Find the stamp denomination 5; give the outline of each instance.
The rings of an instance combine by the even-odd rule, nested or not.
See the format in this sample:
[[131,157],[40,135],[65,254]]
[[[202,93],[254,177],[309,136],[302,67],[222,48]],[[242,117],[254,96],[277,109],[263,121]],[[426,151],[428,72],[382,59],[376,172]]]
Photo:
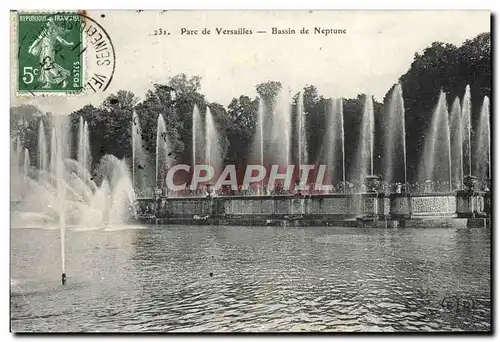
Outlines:
[[17,37],[18,44],[17,67],[17,93],[22,94],[75,94],[87,91],[105,91],[112,79],[115,67],[115,52],[109,36],[102,26],[93,19],[81,12],[37,13],[19,13],[17,17],[18,28]]

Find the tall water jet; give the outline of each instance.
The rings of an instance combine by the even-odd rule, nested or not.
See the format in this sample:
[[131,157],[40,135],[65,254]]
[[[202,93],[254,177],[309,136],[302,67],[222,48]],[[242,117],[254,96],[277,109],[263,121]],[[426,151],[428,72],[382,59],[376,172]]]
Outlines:
[[271,152],[272,164],[278,164],[282,166],[288,166],[290,162],[291,125],[291,113],[292,109],[291,96],[282,90],[277,97],[272,110],[271,147]]
[[68,155],[69,148],[68,144],[69,142],[66,135],[67,131],[66,122],[66,118],[62,117],[54,118],[54,126],[52,130],[51,143],[51,171],[55,181],[56,199],[57,203],[55,208],[59,216],[60,239],[61,247],[62,281],[64,286],[66,281],[65,262],[65,241],[66,219],[66,191],[67,187],[66,174],[64,171],[64,161]]
[[347,190],[346,183],[346,172],[345,151],[345,136],[344,125],[343,104],[343,99],[341,98],[337,100],[337,105],[338,111],[340,115],[341,139],[342,161],[342,184],[344,194]]
[[[343,114],[343,102],[342,97],[338,99],[330,99],[329,103],[327,119],[326,120],[326,133],[323,141],[324,159],[323,159],[328,169],[333,170],[330,178],[331,184],[335,184],[336,180],[341,177],[342,184],[344,184],[344,192],[345,190],[345,145]],[[340,177],[336,176],[340,173]],[[341,168],[339,171],[339,164]]]
[[259,145],[260,165],[264,167],[264,116],[265,106],[264,101],[261,97],[259,100],[258,115],[258,119],[257,128]]
[[[134,195],[126,163],[113,156],[104,156],[101,160],[102,167],[94,174],[95,178],[91,179],[77,160],[70,159],[71,140],[68,135],[70,131],[69,116],[56,116],[51,119],[53,124],[50,134],[50,163],[48,172],[35,172],[31,167],[29,151],[22,149],[20,143],[12,144],[11,173],[12,182],[11,191],[11,199],[17,203],[11,210],[11,221],[14,227],[58,225],[60,231],[61,241],[61,260],[62,274],[65,275],[65,243],[66,223],[95,228],[103,224],[117,223],[134,213],[128,210],[133,203]],[[100,187],[96,184],[105,184],[105,181],[110,183],[107,199],[99,200]],[[105,221],[102,214],[107,210],[104,208],[110,208],[110,213],[106,216],[112,218]],[[43,151],[43,141],[37,149]],[[84,133],[88,132],[84,123],[83,128]]]
[[205,163],[212,166],[217,174],[220,169],[221,157],[221,153],[219,141],[219,136],[213,118],[210,108],[207,105],[205,116]]
[[23,183],[20,177],[17,176],[20,174],[19,166],[20,168],[19,161],[19,154],[17,142],[17,138],[16,140],[11,140],[10,149],[11,156],[10,163],[11,184],[10,191],[11,201],[20,201],[22,198]]
[[16,153],[15,154],[15,162],[17,166],[17,168],[19,168],[21,164],[21,155],[22,148],[20,138],[18,135],[16,138],[15,149]]
[[297,108],[297,124],[296,128],[297,130],[298,154],[298,167],[308,164],[307,135],[306,129],[305,114],[303,100],[303,93],[301,92],[298,97]]
[[451,155],[451,161],[452,179],[453,185],[452,189],[459,190],[463,181],[464,175],[463,150],[463,137],[462,116],[460,103],[460,99],[456,97],[452,105],[450,117],[450,133]]
[[401,182],[407,183],[406,147],[405,110],[401,83],[397,83],[394,87],[389,98],[387,118],[387,123],[383,126],[386,130],[384,133],[384,173],[384,179],[390,183]]
[[139,119],[135,110],[134,109],[132,116],[131,128],[132,150],[132,160],[131,164],[132,168],[132,183],[135,190],[135,171],[136,147],[137,142],[136,141],[138,138],[139,134],[140,134],[138,129],[136,134],[136,126],[139,120]]
[[96,170],[97,174],[101,175],[102,179],[102,185],[97,191],[98,195],[95,196],[93,205],[97,205],[100,210],[104,209],[102,216],[102,220],[106,226],[115,226],[123,223],[124,219],[127,215],[129,205],[134,202],[135,198],[131,180],[129,176],[129,170],[126,162],[111,155],[105,155],[101,160]]
[[[251,163],[257,163],[262,166],[264,166],[264,152],[265,148],[264,145],[265,141],[264,126],[265,126],[264,121],[265,109],[266,111],[264,100],[261,98],[259,98],[258,108],[257,115],[256,127],[253,139],[253,143],[251,151]],[[264,194],[264,187],[263,189],[264,179],[260,183],[260,194]]]
[[440,182],[444,181],[449,183],[447,187],[443,187],[437,190],[452,191],[451,167],[450,136],[448,110],[445,93],[441,90],[437,106],[436,106],[428,133],[425,139],[425,145],[420,163],[419,177],[420,181],[425,181],[430,180],[436,182]]
[[259,98],[257,114],[255,129],[251,150],[250,159],[252,163],[258,163],[264,166],[266,154],[265,152],[266,148],[265,144],[266,142],[266,125],[264,121],[265,119],[266,108],[265,101],[261,98]]
[[84,165],[84,152],[85,154],[84,147],[84,139],[85,141],[84,132],[84,121],[83,116],[80,116],[79,120],[78,135],[77,156],[77,160],[80,164]]
[[30,165],[30,159],[29,152],[28,148],[25,148],[24,153],[23,170],[24,175],[27,176],[28,176],[29,169]]
[[145,151],[144,144],[139,116],[135,110],[132,112],[132,121],[131,125],[132,135],[132,161],[131,165],[132,175],[132,182],[134,189],[138,189],[139,192],[150,187],[152,182],[152,169],[148,160],[148,156]]
[[40,170],[44,171],[48,171],[48,162],[47,147],[45,131],[43,121],[41,120],[39,121],[38,134],[38,166]]
[[91,167],[91,160],[90,146],[89,139],[90,139],[88,126],[88,122],[86,120],[84,123],[83,135],[84,137],[83,160],[85,164],[84,165],[84,169],[88,171],[90,171]]
[[53,176],[54,175],[56,174],[57,158],[56,154],[57,150],[56,141],[56,128],[52,127],[51,133],[50,150],[50,172]]
[[87,122],[85,122],[82,116],[80,116],[78,134],[77,158],[77,160],[85,171],[89,171],[90,165],[90,156],[89,135]]
[[155,185],[158,187],[163,187],[166,173],[171,165],[170,150],[170,145],[167,133],[166,126],[163,115],[159,114],[157,124],[156,151],[156,181]]
[[472,167],[471,144],[471,100],[470,85],[467,85],[465,91],[462,103],[462,113],[463,139],[464,157],[464,161],[466,165],[464,168],[465,173],[468,175],[472,175]]
[[196,103],[193,108],[192,117],[192,164],[195,165],[200,161],[200,157],[203,156],[201,147],[204,143],[203,132],[203,126],[199,109]]
[[355,176],[359,182],[363,182],[365,177],[369,175],[373,175],[374,169],[373,165],[374,163],[373,157],[374,139],[374,117],[373,98],[367,95],[365,101],[362,119],[362,128],[358,146],[357,168]]
[[482,104],[477,132],[476,145],[476,153],[475,162],[476,160],[475,175],[480,179],[485,180],[491,178],[491,155],[490,148],[491,150],[490,141],[491,137],[490,124],[490,103],[489,98],[485,96]]

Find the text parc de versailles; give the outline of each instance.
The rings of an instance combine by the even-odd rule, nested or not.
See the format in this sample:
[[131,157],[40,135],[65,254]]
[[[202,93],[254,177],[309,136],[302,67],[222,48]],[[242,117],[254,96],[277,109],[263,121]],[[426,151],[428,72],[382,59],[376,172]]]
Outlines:
[[[330,28],[314,27],[312,30],[304,28],[298,30],[290,28],[281,28],[271,27],[270,33],[274,35],[285,35],[302,34],[329,35],[336,35],[347,34],[347,30],[344,28]],[[245,28],[231,29],[219,28],[215,28],[215,33],[218,35],[251,35],[255,33],[252,29]],[[180,35],[188,35],[211,34],[213,31],[206,28],[202,30],[198,29],[193,29],[181,28]],[[257,33],[268,33],[264,30],[260,30],[262,31],[257,31]]]

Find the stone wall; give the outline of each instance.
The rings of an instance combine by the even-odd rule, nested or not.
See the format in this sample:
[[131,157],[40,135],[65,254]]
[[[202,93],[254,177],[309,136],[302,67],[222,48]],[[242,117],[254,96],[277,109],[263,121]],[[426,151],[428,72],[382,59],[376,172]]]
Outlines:
[[202,216],[223,216],[227,217],[236,216],[268,217],[272,218],[290,216],[324,217],[341,219],[354,218],[365,215],[376,216],[383,218],[388,217],[390,210],[390,201],[388,196],[374,194],[337,194],[333,195],[297,196],[240,196],[205,198],[167,198],[159,208],[159,217],[191,217],[195,215]]
[[433,216],[445,216],[447,217],[456,215],[457,204],[455,195],[447,194],[431,194],[419,195],[397,194],[390,194],[390,214],[392,218],[413,218]]
[[[205,222],[209,219],[213,222],[221,222],[250,225],[254,224],[285,223],[296,226],[325,224],[330,225],[334,224],[341,225],[352,223],[363,226],[376,226],[386,221],[386,226],[441,227],[467,226],[467,219],[457,217],[484,217],[477,214],[485,207],[484,194],[459,193],[455,194],[429,194],[421,195],[399,194],[341,194],[305,196],[238,196],[207,198],[164,198],[160,201],[149,199],[140,200],[142,206],[158,204],[159,208],[153,218],[170,222]],[[485,225],[482,220],[479,224]]]

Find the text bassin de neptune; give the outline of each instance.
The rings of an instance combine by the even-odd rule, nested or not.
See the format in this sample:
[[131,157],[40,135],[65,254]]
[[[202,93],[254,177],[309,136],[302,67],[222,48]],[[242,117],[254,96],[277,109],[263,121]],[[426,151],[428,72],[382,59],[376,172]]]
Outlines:
[[[347,34],[347,29],[343,28],[331,28],[315,27],[311,30],[306,28],[297,29],[287,28],[282,28],[272,27],[270,31],[266,30],[260,30],[255,32],[260,33],[270,33],[274,35],[282,35],[305,34],[323,35],[325,36],[332,35]],[[195,29],[181,28],[180,35],[209,35],[214,32],[218,35],[251,35],[255,33],[254,30],[247,28],[227,29],[223,28],[216,28],[213,30],[207,28],[201,29]]]

